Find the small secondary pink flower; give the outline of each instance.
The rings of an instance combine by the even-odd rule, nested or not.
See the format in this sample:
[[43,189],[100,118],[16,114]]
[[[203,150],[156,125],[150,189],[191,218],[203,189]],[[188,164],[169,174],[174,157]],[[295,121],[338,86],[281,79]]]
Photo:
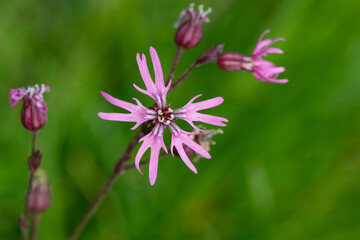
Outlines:
[[277,79],[279,74],[285,71],[285,67],[278,67],[274,64],[261,58],[266,57],[268,53],[276,53],[281,54],[284,52],[280,49],[276,48],[269,48],[270,45],[277,41],[284,40],[283,38],[269,39],[262,40],[263,36],[269,32],[269,30],[265,30],[260,37],[257,44],[252,52],[252,56],[246,56],[236,52],[225,52],[221,54],[218,58],[217,63],[220,68],[227,71],[239,71],[243,70],[247,71],[252,72],[257,79],[261,81],[267,82],[278,83],[287,83],[289,79]]
[[223,97],[218,97],[196,103],[192,102],[201,95],[199,95],[190,100],[184,107],[172,110],[166,100],[167,93],[171,85],[171,81],[165,87],[161,64],[158,56],[154,48],[150,47],[150,52],[155,74],[155,83],[150,76],[145,55],[141,57],[137,53],[137,61],[141,75],[146,87],[146,91],[134,84],[134,87],[139,91],[153,98],[156,102],[155,106],[150,108],[144,107],[138,99],[134,98],[136,104],[129,103],[115,98],[104,92],[100,92],[104,98],[112,104],[131,112],[129,113],[105,113],[101,112],[97,115],[102,119],[116,121],[135,122],[135,126],[132,129],[136,128],[144,122],[148,122],[153,125],[153,129],[138,142],[143,142],[135,158],[135,165],[141,174],[140,165],[140,161],[144,153],[150,148],[151,152],[149,170],[150,185],[154,185],[157,175],[159,154],[162,147],[166,153],[168,151],[163,140],[163,133],[166,127],[170,130],[172,135],[171,144],[171,151],[174,156],[173,149],[175,148],[184,162],[193,172],[197,173],[196,169],[186,154],[183,145],[185,145],[193,150],[200,155],[206,158],[211,158],[210,154],[188,136],[196,133],[183,131],[174,121],[178,119],[182,119],[186,121],[195,128],[194,121],[198,121],[218,126],[226,126],[224,122],[228,121],[227,119],[215,116],[199,113],[198,111],[218,106],[223,102]]
[[284,38],[266,39],[262,40],[263,36],[271,31],[267,28],[261,35],[255,48],[252,53],[253,65],[252,71],[254,75],[258,80],[262,81],[266,81],[276,83],[287,83],[289,79],[277,79],[279,74],[285,71],[285,67],[276,67],[276,65],[268,61],[262,59],[261,57],[266,57],[268,53],[274,53],[281,54],[284,52],[280,49],[276,48],[269,48],[270,45],[278,41],[284,41]]
[[43,93],[51,91],[49,87],[43,84],[40,86],[36,84],[35,86],[30,86],[26,88],[19,88],[10,90],[9,99],[10,105],[13,106],[17,105],[22,98],[24,103],[21,114],[21,120],[24,127],[32,131],[35,131],[41,128],[45,125],[47,121],[47,117],[46,113],[48,110],[45,102],[43,98]]

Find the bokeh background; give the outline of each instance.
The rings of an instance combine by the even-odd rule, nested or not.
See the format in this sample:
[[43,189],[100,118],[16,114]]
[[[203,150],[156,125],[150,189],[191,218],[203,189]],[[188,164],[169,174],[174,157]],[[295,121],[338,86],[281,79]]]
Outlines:
[[[193,174],[179,158],[167,157],[160,161],[157,183],[151,188],[147,173],[147,166],[143,166],[144,177],[132,169],[119,178],[102,205],[79,239],[198,239],[293,239],[360,239],[360,27],[360,2],[356,0],[268,0],[264,1],[244,0],[194,1],[212,7],[211,22],[204,25],[204,38],[197,48],[186,51],[181,60],[175,76],[179,76],[206,48],[225,42],[225,50],[250,54],[260,34],[268,27],[272,30],[268,37],[284,37],[287,41],[275,43],[286,53],[267,58],[286,69],[281,77],[291,80],[285,85],[258,82],[249,72],[223,72],[213,63],[194,70],[189,79],[168,97],[174,108],[181,106],[198,93],[203,93],[202,99],[223,95],[225,101],[222,105],[206,112],[229,118],[229,122],[223,134],[215,137],[216,144],[211,150],[212,160],[202,159],[196,164],[199,174]],[[42,216],[39,239],[66,239],[88,207],[112,171],[112,167],[135,132],[130,130],[133,124],[105,121],[96,117],[99,111],[115,112],[120,110],[105,101],[98,92],[102,90],[129,102],[134,96],[151,105],[151,99],[134,90],[132,83],[142,84],[135,58],[137,52],[148,54],[149,46],[156,47],[166,76],[169,72],[176,50],[173,25],[182,9],[189,5],[190,1],[108,0],[2,0],[0,4],[0,150],[0,239],[20,239],[20,232],[16,222],[22,209],[28,175],[26,163],[30,150],[31,133],[22,127],[19,117],[21,106],[9,107],[8,94],[10,89],[44,82],[51,87],[51,93],[44,94],[49,108],[47,125],[40,131],[38,145],[44,155],[41,167],[47,171],[50,180],[53,199],[52,207]]]

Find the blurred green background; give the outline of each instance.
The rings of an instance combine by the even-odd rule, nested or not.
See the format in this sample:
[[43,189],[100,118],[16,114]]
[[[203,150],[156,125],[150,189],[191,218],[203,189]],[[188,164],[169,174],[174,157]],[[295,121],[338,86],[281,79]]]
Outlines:
[[[360,0],[269,0],[263,1],[245,0],[195,1],[212,7],[211,22],[204,25],[204,38],[197,48],[186,51],[181,60],[176,76],[180,75],[198,55],[210,47],[225,42],[225,50],[250,54],[260,34],[267,28],[273,30],[266,37],[284,37],[287,41],[274,44],[285,51],[284,55],[271,55],[268,59],[287,69],[280,77],[290,79],[286,86],[259,82],[248,72],[223,72],[214,63],[195,70],[187,81],[168,97],[173,108],[180,107],[196,94],[203,93],[201,100],[223,95],[225,101],[222,105],[207,112],[228,118],[229,122],[223,134],[215,137],[216,144],[211,150],[212,160],[202,159],[196,164],[199,174],[193,174],[179,158],[168,157],[160,161],[157,183],[151,188],[147,173],[147,166],[143,166],[144,177],[132,169],[119,178],[102,205],[79,239],[207,239],[293,239],[360,239],[360,41]],[[16,223],[22,208],[28,175],[26,163],[30,150],[31,133],[22,127],[19,117],[21,106],[11,107],[8,102],[9,89],[40,83],[48,84],[52,91],[44,95],[49,108],[47,125],[40,131],[38,145],[44,155],[41,167],[48,172],[53,198],[52,207],[42,216],[39,239],[66,239],[88,207],[112,171],[112,167],[135,132],[130,130],[133,124],[105,121],[96,117],[99,111],[116,112],[121,110],[105,101],[100,94],[100,89],[129,102],[134,96],[146,104],[152,104],[151,99],[135,90],[132,83],[143,86],[135,58],[137,52],[142,52],[149,56],[149,46],[155,47],[160,57],[165,75],[169,73],[176,49],[173,39],[175,30],[173,26],[181,10],[189,5],[190,1],[108,0],[2,0],[0,4],[0,151],[0,239],[20,239],[20,230]]]

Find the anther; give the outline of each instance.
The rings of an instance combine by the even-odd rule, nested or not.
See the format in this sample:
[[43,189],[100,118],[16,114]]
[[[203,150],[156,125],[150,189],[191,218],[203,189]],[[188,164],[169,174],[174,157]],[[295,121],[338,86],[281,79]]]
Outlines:
[[170,120],[166,120],[168,121],[164,122],[165,125],[169,125],[170,124]]
[[158,115],[163,115],[162,109],[161,111],[159,108],[158,113]]
[[159,116],[158,117],[158,121],[160,122],[164,122],[164,118]]
[[171,114],[169,120],[173,120],[174,118],[174,114]]

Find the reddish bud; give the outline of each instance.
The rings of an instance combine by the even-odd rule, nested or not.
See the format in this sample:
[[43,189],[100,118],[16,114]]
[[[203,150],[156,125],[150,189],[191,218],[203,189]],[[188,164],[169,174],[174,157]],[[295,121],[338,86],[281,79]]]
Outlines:
[[47,109],[46,104],[42,96],[44,92],[49,92],[51,89],[43,84],[40,86],[36,84],[35,86],[30,86],[27,88],[22,88],[12,89],[10,92],[9,98],[11,106],[15,106],[23,98],[23,105],[21,113],[21,121],[24,127],[32,131],[35,131],[41,128],[46,124],[47,120],[47,113],[46,115]]
[[21,119],[23,126],[29,130],[34,131],[38,130],[44,126],[46,124],[47,120],[47,113],[40,110],[39,107],[34,104],[33,105],[33,101],[25,96],[24,98],[24,102],[21,113]]
[[32,188],[29,194],[28,205],[29,211],[36,214],[41,213],[48,209],[51,203],[51,197],[50,193],[49,184],[46,178],[44,171],[38,170],[35,175],[35,178],[32,185]]
[[235,52],[225,52],[221,54],[220,54],[217,60],[217,63],[220,68],[227,71],[239,71],[241,70],[252,71],[253,65],[253,61],[251,57],[242,55],[242,54]]
[[206,51],[201,55],[200,56],[196,61],[196,63],[197,65],[207,63],[217,62],[218,56],[223,50],[224,46],[224,44],[220,44],[216,46],[211,48]]
[[31,172],[35,172],[38,168],[41,162],[42,156],[42,155],[40,151],[41,150],[37,150],[29,159],[28,161],[28,165],[29,169]]
[[[177,31],[175,37],[175,41],[177,45],[186,48],[190,48],[194,47],[201,41],[203,34],[202,28],[203,22],[208,22],[210,21],[207,15],[211,12],[211,8],[205,11],[204,12],[203,5],[199,5],[198,11],[194,11],[194,4],[192,3],[189,8],[182,11],[178,20],[174,25],[176,27],[180,26]],[[183,20],[187,14],[187,18],[185,21]]]
[[23,228],[27,228],[28,226],[28,222],[24,214],[20,214],[22,215],[18,218],[18,225]]

